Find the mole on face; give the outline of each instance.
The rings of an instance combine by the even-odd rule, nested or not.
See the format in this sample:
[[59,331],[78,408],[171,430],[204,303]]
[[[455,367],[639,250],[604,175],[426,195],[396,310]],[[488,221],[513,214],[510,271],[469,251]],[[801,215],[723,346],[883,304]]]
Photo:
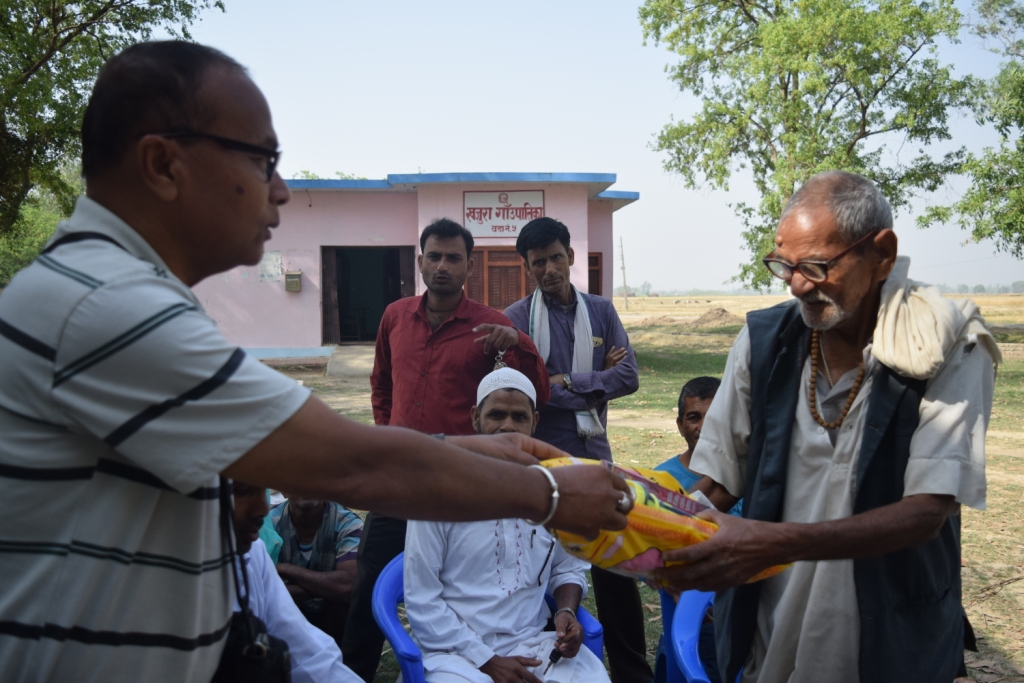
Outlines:
[[236,186],[235,190],[236,194],[240,195],[244,195],[244,189],[240,186]]

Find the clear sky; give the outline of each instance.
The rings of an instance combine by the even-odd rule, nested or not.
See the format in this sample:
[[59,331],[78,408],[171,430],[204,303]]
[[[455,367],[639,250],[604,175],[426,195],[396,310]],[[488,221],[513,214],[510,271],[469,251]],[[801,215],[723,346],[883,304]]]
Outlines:
[[[330,178],[337,170],[369,178],[409,172],[612,172],[619,177],[612,189],[638,191],[641,200],[616,212],[616,286],[621,285],[618,245],[622,236],[630,285],[648,281],[657,289],[721,288],[747,257],[741,243],[739,222],[728,205],[739,200],[756,205],[758,199],[748,178],[736,176],[729,192],[685,189],[680,179],[662,169],[662,155],[649,149],[654,136],[670,119],[690,116],[698,105],[668,80],[663,68],[675,58],[662,47],[643,44],[635,2],[596,0],[523,0],[513,3],[443,0],[435,2],[355,2],[351,0],[226,0],[227,12],[208,11],[192,31],[195,39],[222,49],[246,65],[270,101],[282,147],[281,173],[288,178],[304,168]],[[1024,279],[1024,262],[996,253],[991,244],[964,244],[968,234],[952,226],[921,231],[914,226],[912,211],[903,211],[896,221],[902,252],[912,257],[911,276],[925,281],[993,285]],[[942,58],[953,62],[959,72],[990,76],[999,60],[970,37],[959,45],[943,47]],[[996,139],[965,114],[954,118],[955,143],[978,149]],[[937,196],[917,202],[953,200],[964,184],[956,182]]]

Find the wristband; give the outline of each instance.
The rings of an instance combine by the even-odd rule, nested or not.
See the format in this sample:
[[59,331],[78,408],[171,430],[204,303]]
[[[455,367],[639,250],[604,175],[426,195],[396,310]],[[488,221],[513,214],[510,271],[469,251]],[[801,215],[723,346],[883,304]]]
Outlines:
[[563,373],[563,379],[567,390],[571,392],[573,391],[573,385],[571,377],[571,374],[567,373]]
[[528,469],[535,469],[541,471],[548,480],[552,490],[551,495],[551,506],[546,516],[541,520],[536,522],[528,519],[525,520],[531,524],[537,526],[542,526],[548,523],[552,519],[556,512],[559,499],[559,492],[557,483],[551,472],[545,467],[538,465],[529,465]]
[[574,621],[577,619],[575,609],[564,607],[559,609],[552,615],[552,619],[556,618],[559,613],[566,612],[573,616]]

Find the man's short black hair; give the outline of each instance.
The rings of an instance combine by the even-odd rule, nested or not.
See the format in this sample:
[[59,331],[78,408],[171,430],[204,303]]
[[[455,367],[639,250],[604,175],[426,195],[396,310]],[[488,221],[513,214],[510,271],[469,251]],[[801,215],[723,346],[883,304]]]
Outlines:
[[517,251],[525,261],[529,250],[545,248],[557,240],[564,246],[567,252],[570,247],[570,234],[568,228],[562,223],[550,217],[542,217],[530,221],[522,228],[517,239],[516,246]]
[[474,246],[474,240],[471,232],[455,221],[447,218],[439,218],[430,223],[422,232],[420,238],[420,243],[421,253],[424,251],[426,242],[429,237],[433,236],[438,239],[447,239],[455,237],[462,237],[465,243],[467,258],[471,257]]
[[684,404],[686,398],[696,398],[699,400],[704,400],[713,399],[721,383],[718,378],[707,376],[701,376],[689,380],[682,388],[678,401],[678,416],[682,417],[685,409]]
[[132,45],[107,61],[101,69],[85,111],[82,129],[82,171],[86,178],[93,177],[117,165],[131,144],[145,134],[183,130],[201,130],[216,116],[199,100],[198,93],[205,75],[212,67],[224,67],[245,73],[245,68],[228,56],[213,48],[186,41],[155,41]]

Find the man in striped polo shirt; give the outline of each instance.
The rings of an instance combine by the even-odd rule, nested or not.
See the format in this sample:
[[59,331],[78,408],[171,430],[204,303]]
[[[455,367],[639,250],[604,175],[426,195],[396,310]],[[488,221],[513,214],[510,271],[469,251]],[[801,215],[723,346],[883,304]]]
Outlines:
[[290,192],[274,168],[279,154],[267,102],[239,64],[215,50],[183,41],[133,45],[106,63],[96,83],[83,121],[83,168],[88,192],[39,258],[16,277],[0,296],[0,518],[0,680],[7,682],[71,681],[206,681],[217,667],[234,600],[218,515],[218,475],[401,517],[458,521],[510,517],[543,518],[558,504],[550,525],[586,533],[625,526],[620,503],[622,483],[600,468],[556,471],[559,503],[545,474],[512,463],[476,456],[460,446],[521,462],[555,451],[528,438],[461,437],[447,442],[402,429],[363,426],[344,419],[295,383],[249,357],[222,337],[189,288],[207,276],[258,260]]

